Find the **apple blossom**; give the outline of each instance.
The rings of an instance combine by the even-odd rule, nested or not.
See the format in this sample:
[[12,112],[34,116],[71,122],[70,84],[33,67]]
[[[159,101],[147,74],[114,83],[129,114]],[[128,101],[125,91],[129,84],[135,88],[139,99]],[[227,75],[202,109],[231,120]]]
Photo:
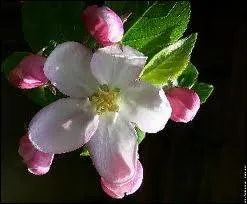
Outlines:
[[121,47],[117,44],[98,49],[94,54],[81,44],[74,42],[67,42],[57,46],[49,56],[44,66],[44,73],[54,86],[60,91],[70,97],[57,100],[50,104],[38,112],[32,120],[29,126],[29,137],[34,146],[41,151],[54,154],[58,154],[72,151],[85,145],[88,149],[94,165],[101,177],[103,190],[113,197],[120,198],[127,194],[133,193],[140,187],[142,180],[142,169],[141,164],[138,160],[138,145],[136,135],[135,124],[144,132],[155,133],[163,129],[171,115],[171,107],[162,89],[158,88],[139,80],[139,76],[146,62],[147,58],[141,53],[128,46]]

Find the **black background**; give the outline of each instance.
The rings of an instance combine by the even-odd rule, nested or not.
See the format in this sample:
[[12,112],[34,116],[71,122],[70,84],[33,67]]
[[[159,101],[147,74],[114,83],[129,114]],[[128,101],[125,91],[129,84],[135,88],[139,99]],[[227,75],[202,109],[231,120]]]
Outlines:
[[[140,158],[144,168],[144,178],[142,186],[136,193],[127,197],[120,201],[141,202],[243,202],[244,186],[243,170],[245,163],[245,132],[246,90],[245,86],[246,62],[246,25],[244,15],[244,5],[239,2],[233,2],[199,1],[192,1],[192,15],[189,27],[186,34],[197,31],[199,35],[192,57],[192,61],[200,71],[199,79],[204,82],[215,84],[215,90],[208,102],[202,105],[195,119],[187,124],[180,124],[169,121],[165,129],[159,133],[147,135],[139,150]],[[83,158],[79,156],[80,150],[70,153],[56,156],[53,163],[51,170],[47,175],[42,177],[29,175],[21,161],[17,152],[19,139],[24,133],[24,123],[28,124],[31,118],[40,108],[23,96],[20,91],[9,85],[5,78],[1,75],[1,198],[2,202],[70,202],[93,201],[115,201],[105,195],[101,188],[98,175],[89,158]],[[2,17],[1,28],[2,50],[1,61],[14,51],[30,51],[21,31],[21,21],[20,4],[4,1],[1,8]]]

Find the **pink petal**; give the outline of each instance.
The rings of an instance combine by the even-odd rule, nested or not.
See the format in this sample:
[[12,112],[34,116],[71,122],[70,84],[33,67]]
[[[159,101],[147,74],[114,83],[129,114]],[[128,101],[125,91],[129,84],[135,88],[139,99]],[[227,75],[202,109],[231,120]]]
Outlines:
[[166,93],[166,95],[169,101],[172,108],[172,112],[171,119],[176,122],[182,122],[186,123],[190,121],[194,118],[200,107],[200,100],[198,94],[192,90],[187,88],[170,88]]
[[28,168],[28,171],[33,174],[36,175],[43,175],[47,173],[48,173],[49,169],[50,171],[50,166],[48,167],[42,167],[32,168]]
[[36,175],[41,175],[46,174],[49,170],[53,160],[54,156],[54,154],[46,153],[40,151],[35,148],[30,141],[27,134],[21,138],[20,142],[19,151],[18,149],[19,154],[22,158],[24,163],[26,164],[29,171],[30,172]]
[[137,154],[138,146],[136,137],[136,133],[133,126],[127,121],[123,120],[119,117],[115,121],[111,121],[107,116],[102,116],[99,121],[98,128],[94,135],[91,139],[87,144],[88,149],[92,160],[97,170],[101,177],[104,177],[105,180],[110,183],[121,183],[129,181],[130,177],[131,179],[135,173],[136,166],[137,162]]
[[29,89],[38,87],[43,85],[48,82],[48,80],[44,74],[43,69],[46,58],[41,56],[35,55],[31,55],[24,57],[18,65],[17,67],[10,71],[9,76],[9,80],[11,83],[19,88],[24,89]]
[[141,185],[143,178],[143,168],[140,162],[138,160],[137,162],[137,166],[135,174],[129,181],[121,184],[107,183],[109,182],[105,181],[103,177],[101,177],[101,184],[104,191],[110,196],[114,198],[119,199],[123,198],[126,195],[124,194],[129,195],[134,193],[138,190]]

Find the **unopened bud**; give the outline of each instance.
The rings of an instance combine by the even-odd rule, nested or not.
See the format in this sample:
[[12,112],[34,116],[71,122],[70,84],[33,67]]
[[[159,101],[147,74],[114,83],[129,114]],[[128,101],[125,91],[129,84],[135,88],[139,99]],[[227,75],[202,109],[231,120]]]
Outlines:
[[31,55],[24,57],[19,64],[15,68],[11,70],[8,77],[10,82],[15,86],[21,89],[30,89],[38,87],[43,85],[48,82],[48,80],[44,74],[43,69],[46,58],[41,56],[31,54]]
[[120,17],[113,11],[109,8],[105,6],[100,7],[96,5],[91,5],[93,6],[88,6],[84,12],[82,14],[82,19],[86,27],[90,34],[94,37],[97,42],[103,46],[107,46],[118,42],[122,39],[124,31],[123,27],[123,23]]
[[172,88],[166,91],[166,95],[170,104],[172,109],[171,120],[175,121],[176,122],[182,122],[186,123],[190,121],[194,118],[200,107],[200,100],[198,94],[194,91],[190,89],[186,88],[181,88],[175,87],[177,88]]

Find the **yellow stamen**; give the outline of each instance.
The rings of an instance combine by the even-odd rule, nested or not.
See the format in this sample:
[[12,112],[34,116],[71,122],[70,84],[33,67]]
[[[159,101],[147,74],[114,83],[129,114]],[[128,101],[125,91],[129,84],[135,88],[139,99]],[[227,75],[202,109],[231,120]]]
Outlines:
[[95,93],[90,97],[89,98],[89,99],[94,107],[95,107],[96,112],[100,115],[107,112],[117,112],[119,109],[118,101],[119,97],[119,89],[111,89],[106,85],[103,85],[99,86]]

